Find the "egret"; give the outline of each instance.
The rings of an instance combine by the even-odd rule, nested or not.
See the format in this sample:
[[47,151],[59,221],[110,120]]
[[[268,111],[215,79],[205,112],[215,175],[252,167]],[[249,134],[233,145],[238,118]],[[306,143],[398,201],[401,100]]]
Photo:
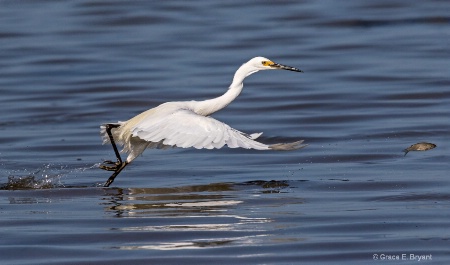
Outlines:
[[[226,145],[231,148],[241,148],[261,150],[295,150],[305,147],[302,140],[289,143],[283,143],[268,145],[255,141],[262,133],[247,134],[232,128],[228,125],[209,116],[226,107],[240,94],[243,88],[243,82],[246,77],[261,70],[273,70],[278,69],[299,72],[303,72],[296,68],[276,63],[264,57],[255,57],[242,65],[236,72],[229,88],[223,95],[209,100],[195,101],[167,102],[141,113],[127,121],[122,121],[104,124],[100,127],[103,143],[111,143],[117,159],[116,163],[107,159],[99,168],[114,172],[103,186],[108,187],[125,167],[148,148],[164,149],[170,147],[218,149]],[[123,162],[115,142],[123,146],[122,152],[129,154],[127,159]]]

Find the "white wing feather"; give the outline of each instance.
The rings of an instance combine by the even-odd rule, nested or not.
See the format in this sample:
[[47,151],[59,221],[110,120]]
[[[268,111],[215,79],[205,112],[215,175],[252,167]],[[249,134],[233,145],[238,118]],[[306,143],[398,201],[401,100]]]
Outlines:
[[[131,130],[132,135],[148,142],[156,143],[160,142],[167,146],[175,146],[184,148],[193,147],[198,149],[205,148],[207,149],[220,148],[226,145],[231,148],[235,148],[239,147],[248,149],[267,150],[271,148],[268,145],[252,140],[257,138],[260,134],[255,134],[249,135],[232,128],[226,124],[219,121],[213,118],[199,115],[190,110],[185,109],[181,109],[163,117],[159,117],[151,115],[145,118],[134,126]],[[153,145],[149,145],[151,148]]]

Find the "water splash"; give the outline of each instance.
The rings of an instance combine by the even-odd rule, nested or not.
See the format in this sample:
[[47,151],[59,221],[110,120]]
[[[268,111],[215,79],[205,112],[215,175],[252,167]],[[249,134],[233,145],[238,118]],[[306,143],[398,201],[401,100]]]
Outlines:
[[56,169],[53,164],[48,164],[31,172],[26,169],[25,170],[10,172],[7,183],[1,186],[1,189],[10,190],[35,189],[48,189],[58,187],[63,187],[60,180],[64,173],[66,166],[60,166]]
[[17,170],[9,173],[8,182],[4,184],[0,184],[0,190],[16,190],[39,189],[43,189],[62,188],[66,186],[61,182],[61,179],[69,174],[82,172],[90,169],[98,167],[98,163],[91,166],[82,167],[78,168],[70,168],[66,165],[61,165],[47,164],[31,172],[27,169],[21,170]]
[[29,175],[31,176],[8,176],[8,182],[0,188],[1,189],[8,190],[12,190],[35,189],[48,189],[57,187],[59,185],[55,185],[55,179],[51,177],[47,177],[42,179],[38,179],[37,180],[35,176]]

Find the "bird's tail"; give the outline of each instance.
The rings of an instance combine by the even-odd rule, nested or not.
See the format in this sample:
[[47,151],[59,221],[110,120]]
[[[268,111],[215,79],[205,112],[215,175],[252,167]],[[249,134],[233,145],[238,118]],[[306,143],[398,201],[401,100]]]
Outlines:
[[106,125],[109,124],[120,126],[121,124],[121,122],[117,123],[112,123],[102,124],[100,127],[100,134],[103,140],[103,144],[110,143],[110,140],[108,135],[106,131]]
[[303,148],[307,146],[307,144],[301,144],[305,141],[303,140],[299,140],[301,141],[298,141],[290,143],[281,143],[270,145],[269,146],[270,149],[278,151],[284,151],[295,150]]

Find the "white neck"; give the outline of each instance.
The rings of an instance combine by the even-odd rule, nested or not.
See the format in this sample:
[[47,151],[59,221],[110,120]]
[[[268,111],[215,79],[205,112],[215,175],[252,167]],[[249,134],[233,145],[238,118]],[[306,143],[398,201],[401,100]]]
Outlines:
[[252,70],[246,63],[237,70],[234,76],[232,83],[226,93],[219,97],[212,99],[196,102],[193,107],[193,111],[198,114],[205,116],[211,115],[211,114],[216,112],[224,108],[232,102],[241,92],[243,88],[243,82],[246,77],[258,71],[256,70]]

